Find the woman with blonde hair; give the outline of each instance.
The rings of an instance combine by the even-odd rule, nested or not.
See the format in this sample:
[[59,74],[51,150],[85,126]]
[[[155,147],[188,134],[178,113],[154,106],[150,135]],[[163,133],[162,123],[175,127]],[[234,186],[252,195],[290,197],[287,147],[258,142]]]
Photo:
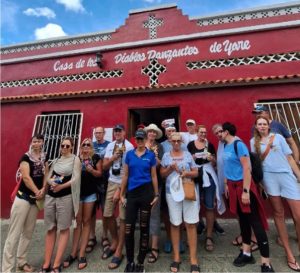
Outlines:
[[76,260],[77,256],[78,247],[80,248],[79,252],[78,261],[78,269],[81,270],[87,266],[87,261],[85,255],[85,250],[88,243],[90,230],[91,226],[91,222],[92,212],[96,202],[97,198],[97,178],[102,176],[102,161],[99,155],[94,153],[93,144],[91,138],[85,138],[82,142],[80,147],[81,173],[81,180],[80,201],[79,210],[76,218],[77,226],[74,230],[73,234],[73,238],[72,247],[71,253],[64,262],[64,268],[68,267]]
[[70,232],[70,227],[72,224],[72,219],[77,216],[79,208],[81,172],[81,165],[79,157],[78,157],[72,153],[74,142],[71,137],[66,137],[62,139],[60,147],[60,157],[54,160],[49,171],[48,180],[49,188],[45,199],[44,220],[47,231],[45,239],[45,247],[44,262],[40,272],[49,272],[51,267],[51,260],[53,253],[57,236],[57,230],[59,230],[59,237],[57,249],[52,268],[52,272],[55,273],[61,272],[61,267],[62,259],[68,243]]
[[195,273],[200,271],[197,259],[197,234],[196,225],[199,221],[199,199],[197,191],[195,190],[196,201],[188,200],[184,200],[184,198],[179,199],[171,193],[172,188],[171,181],[180,175],[182,179],[187,179],[190,183],[192,178],[194,178],[199,174],[195,163],[190,153],[181,149],[182,138],[180,133],[173,132],[170,138],[172,149],[171,151],[164,154],[161,163],[161,168],[160,172],[162,177],[166,179],[166,198],[169,211],[171,226],[171,238],[173,249],[173,261],[170,266],[170,271],[175,273],[179,271],[180,264],[181,264],[179,247],[180,237],[180,226],[184,220],[186,229],[190,253],[190,261],[191,267],[190,271]]
[[287,264],[289,268],[300,273],[300,267],[293,254],[288,241],[288,234],[284,220],[284,206],[282,200],[284,197],[292,213],[295,224],[296,233],[298,238],[298,246],[300,251],[300,171],[292,156],[292,152],[285,140],[280,134],[274,134],[270,132],[270,126],[269,121],[266,117],[258,116],[255,121],[254,136],[250,142],[252,151],[258,154],[262,158],[263,174],[263,185],[265,190],[268,195],[273,211],[273,215],[276,227],[287,256]]

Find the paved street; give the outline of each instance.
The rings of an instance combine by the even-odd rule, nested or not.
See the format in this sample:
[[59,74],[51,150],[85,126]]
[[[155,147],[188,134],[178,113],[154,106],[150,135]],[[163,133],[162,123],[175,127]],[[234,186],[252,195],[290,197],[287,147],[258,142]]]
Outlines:
[[[260,272],[260,268],[259,251],[255,252],[254,255],[257,261],[256,264],[250,265],[240,268],[234,267],[232,264],[233,259],[239,254],[238,248],[231,245],[231,241],[238,233],[238,225],[236,220],[220,219],[219,222],[226,231],[226,236],[219,236],[214,233],[215,247],[214,252],[209,253],[204,250],[204,235],[198,236],[198,255],[202,272]],[[29,258],[29,262],[33,265],[39,268],[43,262],[44,242],[44,228],[43,221],[39,220],[30,247]],[[107,266],[110,260],[101,260],[101,246],[98,243],[93,252],[87,255],[88,265],[84,270],[79,271],[75,262],[69,269],[65,269],[64,272],[108,272]],[[276,234],[273,222],[271,220],[270,225],[269,238],[270,242],[272,263],[276,272],[293,272],[286,266],[286,260],[283,249],[276,244]],[[162,250],[162,246],[164,239],[165,232],[162,230],[161,247],[158,261],[154,264],[145,264],[146,272],[169,272],[169,265],[172,259],[171,254],[165,254]],[[294,227],[291,221],[288,221],[288,228],[290,236],[290,241],[295,254],[298,256],[297,259],[300,263],[299,252],[296,244]],[[1,220],[1,251],[2,251],[8,228],[8,220]],[[180,272],[189,272],[190,269],[187,251],[182,257],[182,263],[180,268]],[[120,267],[114,272],[123,272],[125,265],[125,258]],[[101,222],[97,222],[97,233],[99,239],[101,232]],[[70,243],[66,255],[69,253]]]

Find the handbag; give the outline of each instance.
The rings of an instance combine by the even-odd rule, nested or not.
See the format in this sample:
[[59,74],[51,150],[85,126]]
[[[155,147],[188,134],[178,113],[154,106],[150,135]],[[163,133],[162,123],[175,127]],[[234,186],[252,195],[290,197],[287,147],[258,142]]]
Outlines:
[[194,201],[196,201],[195,184],[193,180],[189,179],[184,179],[183,182],[183,186],[185,198],[185,200]]

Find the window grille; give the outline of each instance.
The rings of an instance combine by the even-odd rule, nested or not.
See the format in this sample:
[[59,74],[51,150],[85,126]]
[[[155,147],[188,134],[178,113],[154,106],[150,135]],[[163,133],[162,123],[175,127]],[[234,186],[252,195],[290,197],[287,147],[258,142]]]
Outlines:
[[74,139],[74,143],[73,152],[78,155],[80,144],[82,127],[83,117],[83,113],[57,113],[55,114],[51,113],[47,114],[37,115],[35,119],[35,123],[33,131],[33,135],[38,133],[44,135],[44,146],[43,150],[49,157],[50,161],[58,157],[60,153],[60,144],[63,137],[70,136]]
[[0,87],[3,88],[9,88],[23,86],[34,86],[50,84],[59,83],[71,82],[75,82],[85,80],[104,79],[109,78],[122,77],[123,73],[123,70],[118,70],[114,69],[116,70],[104,71],[96,72],[92,72],[77,74],[66,75],[40,78],[36,78],[23,80],[16,80],[4,82],[0,82]]
[[56,41],[39,42],[27,45],[23,45],[14,47],[8,47],[0,50],[1,54],[5,55],[6,54],[13,53],[26,52],[48,48],[56,48],[68,46],[73,45],[86,44],[96,42],[100,42],[109,40],[113,39],[111,34],[96,34],[94,35],[90,35],[82,37],[77,37],[68,39],[64,39]]
[[264,11],[248,12],[250,13],[246,12],[238,14],[226,16],[222,16],[206,18],[197,20],[197,25],[202,26],[207,26],[212,25],[223,24],[248,20],[265,18],[269,18],[282,15],[298,14],[300,11],[300,6],[296,6],[294,7],[288,7],[272,9]]
[[225,67],[241,66],[246,65],[259,64],[272,63],[276,63],[296,61],[300,61],[300,52],[287,52],[289,53],[275,54],[263,55],[244,57],[224,59],[209,60],[189,62],[186,63],[187,70],[205,69]]
[[258,105],[262,105],[267,106],[270,112],[271,118],[280,122],[291,132],[291,134],[295,141],[299,149],[300,149],[300,100],[297,100],[293,101],[287,101],[267,102],[263,102],[255,103],[254,106]]

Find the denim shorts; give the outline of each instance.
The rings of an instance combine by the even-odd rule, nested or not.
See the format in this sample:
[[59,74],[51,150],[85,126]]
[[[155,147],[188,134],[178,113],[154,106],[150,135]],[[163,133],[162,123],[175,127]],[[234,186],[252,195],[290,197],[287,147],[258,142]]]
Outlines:
[[95,202],[97,200],[97,196],[96,193],[86,196],[84,196],[80,198],[80,202],[85,203]]
[[210,186],[208,187],[200,187],[200,191],[201,199],[203,199],[204,206],[208,209],[214,209],[215,205],[215,204],[216,186],[214,182],[214,181],[210,175],[209,176],[210,182]]

